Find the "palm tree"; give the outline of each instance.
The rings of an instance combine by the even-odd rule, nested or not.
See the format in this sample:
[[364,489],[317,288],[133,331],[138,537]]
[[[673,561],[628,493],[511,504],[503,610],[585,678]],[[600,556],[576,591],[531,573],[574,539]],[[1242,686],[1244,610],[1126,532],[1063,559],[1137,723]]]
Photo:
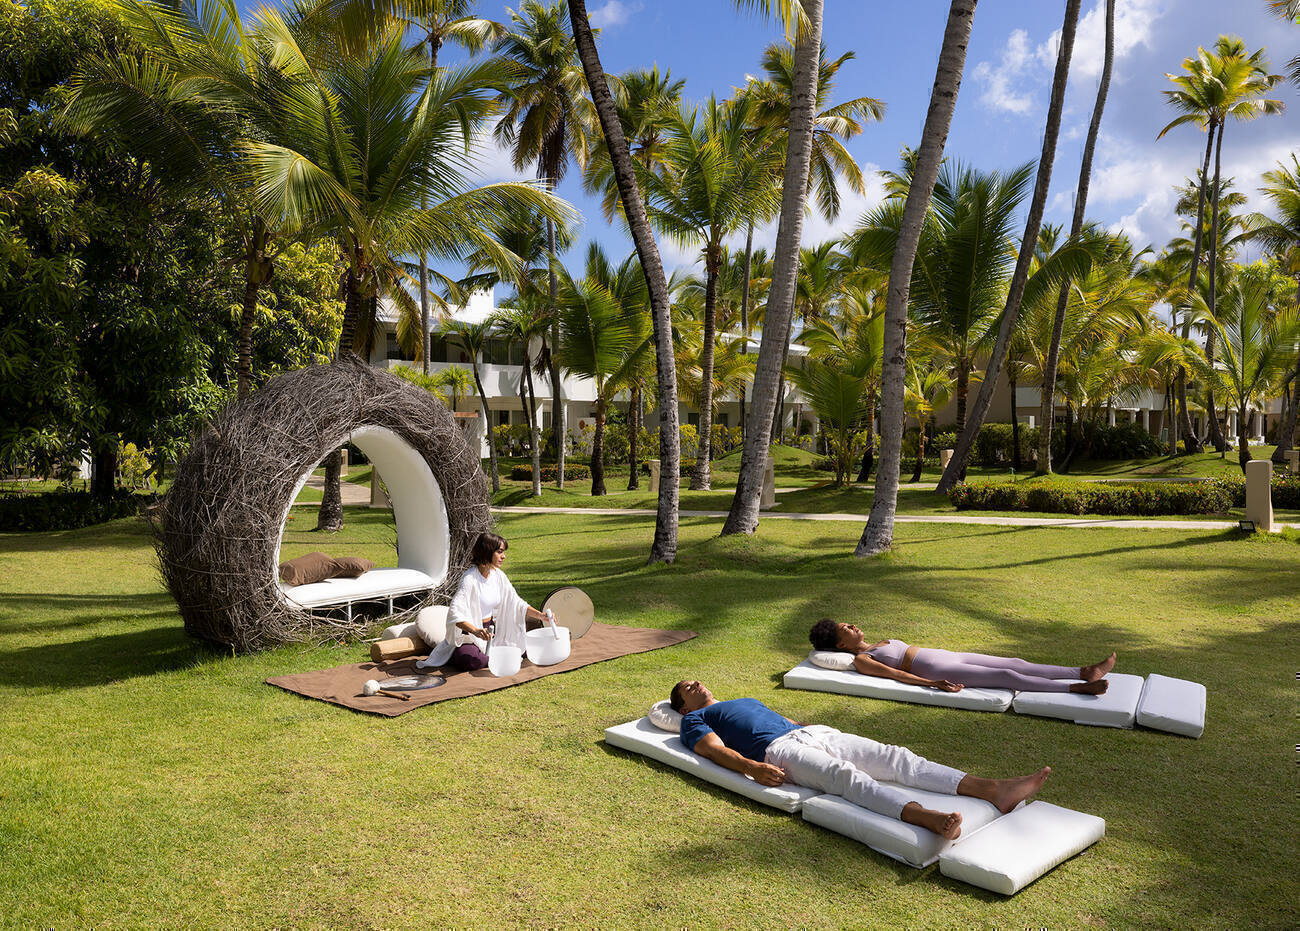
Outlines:
[[722,534],[752,533],[756,530],[771,426],[775,412],[785,346],[788,341],[795,296],[795,284],[813,142],[813,123],[816,111],[823,10],[822,0],[786,1],[738,0],[738,5],[757,7],[765,12],[774,8],[788,28],[796,26],[789,116],[777,237],[774,252],[774,273],[768,299],[763,336],[756,367],[741,462],[735,494]]
[[476,380],[471,372],[459,366],[451,366],[438,372],[433,377],[435,382],[438,386],[447,388],[450,393],[451,398],[449,406],[452,411],[456,411],[460,398],[470,393],[476,387]]
[[255,33],[245,28],[236,4],[218,3],[165,5],[121,0],[118,11],[137,48],[93,55],[69,84],[71,94],[60,117],[68,128],[84,133],[110,130],[119,133],[137,154],[163,168],[173,182],[217,199],[243,252],[244,290],[238,338],[237,397],[243,399],[251,388],[252,329],[261,288],[272,278],[276,253],[293,237],[282,222],[259,211],[236,151],[259,133],[260,99],[271,95],[272,71]]
[[835,469],[835,487],[845,484],[852,467],[853,455],[853,437],[869,413],[865,403],[866,378],[851,371],[834,362],[810,357],[802,368],[792,366],[787,375],[805,396],[825,428],[829,430],[831,451]]
[[483,386],[480,371],[480,361],[483,350],[492,332],[492,323],[488,321],[473,323],[462,321],[451,321],[448,326],[448,330],[461,344],[470,357],[473,379],[481,404],[481,408],[489,450],[492,485],[494,493],[500,490],[500,482],[498,460],[495,440],[487,396]]
[[533,382],[534,347],[539,345],[550,329],[551,314],[540,292],[529,289],[520,292],[512,301],[513,305],[500,308],[489,318],[493,328],[508,342],[520,345],[522,349],[521,371],[518,390],[520,401],[529,427],[529,444],[532,461],[533,497],[541,497],[541,466],[538,410]]
[[[1283,103],[1262,96],[1283,79],[1278,75],[1269,75],[1263,48],[1247,57],[1243,41],[1234,37],[1220,36],[1213,53],[1199,47],[1197,57],[1183,60],[1183,75],[1166,75],[1177,87],[1165,93],[1167,101],[1180,114],[1159,132],[1159,139],[1172,128],[1189,123],[1207,129],[1207,139],[1204,160],[1201,170],[1193,253],[1187,289],[1189,295],[1195,291],[1199,268],[1202,217],[1209,177],[1209,162],[1212,148],[1216,149],[1215,194],[1219,189],[1220,165],[1223,133],[1228,118],[1246,120],[1281,111]],[[1183,432],[1188,434],[1188,452],[1201,450],[1192,432],[1186,406],[1185,375],[1180,377],[1178,390]],[[1211,209],[1210,252],[1215,252],[1217,206],[1216,202]],[[1210,265],[1210,300],[1212,308],[1215,300],[1217,262]],[[1191,311],[1184,314],[1183,337],[1188,336]]]
[[[1279,17],[1292,23],[1300,25],[1300,0],[1267,0],[1267,6]],[[1288,62],[1287,66],[1290,70],[1288,76],[1292,83],[1300,87],[1300,55],[1297,55]]]
[[606,494],[604,478],[603,439],[608,407],[615,394],[641,364],[650,341],[642,308],[644,304],[644,278],[633,265],[631,256],[615,271],[595,242],[588,250],[587,275],[576,283],[566,272],[561,275],[560,299],[561,339],[557,352],[559,361],[571,371],[592,381],[596,389],[595,430],[591,458],[592,496]]
[[[1116,0],[1105,0],[1104,52],[1102,70],[1083,152],[1075,196],[1074,211],[1069,235],[1075,239],[1082,233],[1091,177],[1092,163],[1113,69]],[[1040,426],[1036,474],[1048,474],[1052,473],[1051,444],[1055,410],[1055,385],[1069,291],[1066,284],[1058,296],[1047,356],[1042,370],[1040,396]],[[1017,441],[1015,448],[1018,456],[1019,446]]]
[[925,448],[925,430],[935,411],[947,404],[951,397],[954,387],[952,379],[946,370],[946,365],[933,365],[929,361],[913,357],[908,359],[908,378],[905,397],[905,414],[915,418],[918,430],[916,459],[911,482],[919,482],[923,471]]
[[954,452],[937,485],[936,493],[945,494],[965,473],[967,458],[990,407],[998,376],[1001,372],[1017,322],[1049,190],[1081,0],[1066,0],[1065,11],[1038,170],[1017,260],[984,378],[968,420],[959,433]]
[[775,213],[777,197],[769,182],[775,152],[757,143],[749,129],[749,104],[742,99],[729,105],[711,97],[700,109],[679,116],[667,129],[663,174],[648,172],[643,175],[651,221],[669,238],[683,244],[702,245],[705,269],[705,286],[701,363],[702,404],[700,412],[700,447],[690,486],[694,490],[709,488],[713,361],[716,338],[716,307],[717,285],[723,259],[722,242],[749,219]]
[[913,276],[913,266],[938,173],[961,82],[977,0],[952,0],[920,145],[899,224],[899,233],[890,261],[889,287],[884,324],[884,359],[882,377],[881,453],[871,511],[855,551],[856,556],[878,555],[891,547],[897,500],[905,399],[906,331],[909,294]]
[[674,480],[660,482],[654,540],[649,558],[651,562],[671,562],[675,559],[677,542],[679,487],[680,439],[678,429],[677,395],[668,284],[636,179],[634,164],[598,55],[584,0],[570,0],[569,7],[572,32],[612,165],[621,204],[649,290],[656,356],[662,474],[673,476]]
[[[1259,189],[1273,204],[1277,214],[1276,218],[1257,213],[1246,218],[1247,236],[1260,241],[1268,251],[1274,254],[1297,282],[1296,304],[1300,307],[1300,160],[1292,154],[1290,167],[1280,162],[1275,170],[1264,173],[1265,186]],[[1273,460],[1279,463],[1286,462],[1285,454],[1292,448],[1300,402],[1300,359],[1291,377],[1297,391],[1285,407],[1286,415],[1280,430]]]
[[[497,138],[511,149],[514,166],[518,170],[534,164],[539,178],[551,192],[565,175],[571,154],[580,156],[587,150],[586,133],[591,120],[583,72],[576,58],[576,45],[566,25],[567,12],[564,0],[547,5],[537,0],[525,0],[518,11],[510,10],[510,27],[495,46],[495,53],[514,68],[514,79],[500,97],[505,109],[494,130]],[[552,359],[549,369],[552,392],[552,436],[556,447],[558,467],[557,487],[563,488],[564,474],[566,421],[559,370]],[[547,221],[548,269],[555,265],[556,251],[553,223]],[[556,274],[548,273],[549,298],[553,309],[558,295]],[[558,338],[557,323],[553,323],[549,339],[553,346]]]
[[1235,406],[1238,416],[1239,461],[1243,472],[1250,457],[1246,416],[1248,407],[1261,404],[1268,398],[1277,381],[1293,368],[1300,345],[1300,310],[1293,306],[1282,309],[1276,308],[1268,274],[1256,274],[1254,269],[1243,269],[1236,280],[1225,289],[1223,305],[1217,314],[1206,314],[1199,322],[1216,332],[1222,352],[1214,367],[1230,403]]

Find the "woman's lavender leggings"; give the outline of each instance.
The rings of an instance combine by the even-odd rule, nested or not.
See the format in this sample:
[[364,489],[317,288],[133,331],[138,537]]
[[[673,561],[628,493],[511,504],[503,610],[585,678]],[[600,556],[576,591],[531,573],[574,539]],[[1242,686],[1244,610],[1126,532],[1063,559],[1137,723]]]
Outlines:
[[1001,688],[1024,691],[1067,692],[1071,683],[1063,680],[1080,680],[1080,668],[1031,663],[1021,659],[980,654],[955,652],[940,649],[922,648],[915,655],[910,672],[925,678],[946,680],[974,687]]

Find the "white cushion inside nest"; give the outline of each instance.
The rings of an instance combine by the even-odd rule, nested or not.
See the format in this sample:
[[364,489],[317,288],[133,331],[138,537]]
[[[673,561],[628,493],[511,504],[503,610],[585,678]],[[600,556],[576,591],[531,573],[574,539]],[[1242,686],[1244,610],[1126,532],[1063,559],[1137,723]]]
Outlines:
[[822,795],[807,801],[802,810],[804,820],[827,828],[859,842],[882,854],[917,868],[925,867],[937,860],[942,852],[955,844],[959,844],[1002,816],[994,805],[981,799],[925,791],[888,782],[881,783],[900,790],[923,807],[941,811],[959,811],[963,818],[961,837],[951,842],[926,829],[865,809],[834,795]]
[[1198,739],[1204,731],[1207,693],[1204,684],[1152,673],[1147,679],[1137,708],[1136,722],[1144,726]]
[[1001,712],[1010,707],[1015,693],[1009,690],[967,687],[956,693],[949,693],[926,687],[901,683],[893,680],[865,675],[854,670],[838,671],[818,667],[806,660],[784,675],[784,687],[811,690],[971,710]]
[[951,845],[939,855],[940,871],[946,876],[1004,895],[1012,895],[1056,866],[1090,846],[1105,835],[1105,820],[1038,800],[996,820],[961,843]]
[[738,773],[720,766],[686,748],[677,734],[657,728],[646,716],[637,720],[606,728],[605,739],[607,743],[648,757],[684,771],[713,784],[736,792],[760,803],[788,812],[797,812],[806,800],[819,794],[816,790],[787,783],[777,787],[766,787]]
[[1011,707],[1018,713],[1058,718],[1089,725],[1132,728],[1144,683],[1143,677],[1129,674],[1113,673],[1106,676],[1108,691],[1102,695],[1088,695],[1072,693],[1038,692],[1020,691],[1016,695]]

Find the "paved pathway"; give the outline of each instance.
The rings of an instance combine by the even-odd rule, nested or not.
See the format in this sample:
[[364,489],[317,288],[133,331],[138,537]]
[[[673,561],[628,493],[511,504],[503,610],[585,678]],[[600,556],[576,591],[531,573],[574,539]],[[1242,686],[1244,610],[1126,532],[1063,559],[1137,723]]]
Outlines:
[[[341,480],[340,487],[343,505],[369,505],[370,499],[370,490],[368,486],[356,484]],[[305,485],[323,493],[324,487],[324,480],[323,476],[312,475]],[[312,502],[296,502],[296,504],[303,505],[319,506],[319,501]]]
[[[1233,529],[1239,525],[1236,520],[1205,520],[1109,519],[1104,518],[991,516],[968,514],[950,515],[897,515],[896,523],[966,524],[1023,527],[1045,527],[1216,530]],[[655,516],[656,511],[649,509],[540,507],[493,507],[497,513],[534,513],[645,516]],[[759,519],[819,520],[864,523],[868,515],[841,513],[790,513],[763,511]],[[679,512],[681,517],[726,518],[726,511],[683,510]],[[1278,523],[1278,527],[1300,528],[1298,523]]]

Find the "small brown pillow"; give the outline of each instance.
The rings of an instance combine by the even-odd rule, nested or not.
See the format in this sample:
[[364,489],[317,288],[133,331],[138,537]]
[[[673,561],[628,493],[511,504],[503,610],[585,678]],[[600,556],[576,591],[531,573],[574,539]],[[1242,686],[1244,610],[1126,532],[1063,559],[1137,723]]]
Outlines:
[[281,563],[279,567],[279,578],[290,585],[303,585],[322,581],[335,576],[337,572],[336,561],[325,553],[315,552]]
[[348,578],[356,578],[368,571],[375,568],[376,564],[369,560],[359,557],[349,557],[334,558],[335,568],[331,577]]

